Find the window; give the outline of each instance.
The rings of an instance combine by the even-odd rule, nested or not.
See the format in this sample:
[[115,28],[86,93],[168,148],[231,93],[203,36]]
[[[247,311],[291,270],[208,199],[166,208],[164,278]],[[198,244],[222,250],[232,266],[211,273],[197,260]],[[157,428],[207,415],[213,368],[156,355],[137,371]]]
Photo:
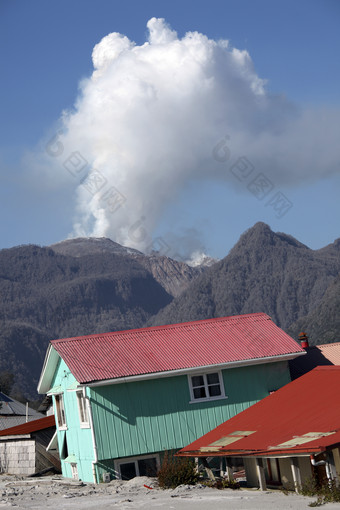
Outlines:
[[123,480],[128,480],[133,478],[137,476],[146,476],[153,477],[157,476],[157,472],[159,467],[159,459],[158,455],[154,456],[149,456],[134,458],[123,459],[115,462],[116,466],[116,470],[119,478]]
[[81,390],[76,392],[77,401],[78,403],[78,407],[80,422],[81,427],[89,427],[88,411],[86,403],[86,400],[84,395],[83,390]]
[[213,372],[211,373],[201,374],[197,375],[189,376],[189,382],[191,397],[191,401],[213,400],[220,398],[225,398],[224,389],[221,374],[220,372]]
[[76,463],[72,463],[70,464],[71,468],[72,479],[78,480],[79,479],[77,465]]
[[128,463],[124,463],[120,464],[120,478],[123,480],[129,480],[137,476],[137,467],[136,462],[130,462]]
[[62,394],[59,394],[55,395],[55,400],[57,419],[59,429],[66,428],[65,408],[64,407],[63,395]]

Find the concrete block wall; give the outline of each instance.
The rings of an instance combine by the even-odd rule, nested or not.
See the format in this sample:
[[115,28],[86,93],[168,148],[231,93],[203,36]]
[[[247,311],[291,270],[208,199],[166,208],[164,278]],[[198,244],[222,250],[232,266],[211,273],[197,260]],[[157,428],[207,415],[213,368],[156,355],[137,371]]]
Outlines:
[[0,442],[0,472],[19,475],[29,475],[35,473],[35,461],[36,455],[35,440],[19,440],[17,441],[6,441]]

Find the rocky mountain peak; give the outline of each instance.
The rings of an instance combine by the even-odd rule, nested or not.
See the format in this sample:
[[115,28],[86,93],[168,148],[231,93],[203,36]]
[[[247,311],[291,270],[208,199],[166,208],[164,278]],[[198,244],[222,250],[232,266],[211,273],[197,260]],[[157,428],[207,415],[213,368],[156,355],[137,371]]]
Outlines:
[[243,233],[238,241],[229,254],[234,254],[240,251],[245,252],[251,252],[255,254],[259,252],[263,254],[265,249],[277,249],[284,250],[292,248],[300,248],[306,250],[310,250],[307,246],[300,242],[292,236],[279,232],[273,232],[269,226],[262,222],[257,222],[255,225]]
[[102,237],[98,238],[94,237],[83,237],[79,238],[75,238],[64,240],[49,246],[54,252],[61,254],[76,257],[103,253],[107,253],[137,255],[143,255],[142,252],[132,248],[123,246],[106,237]]

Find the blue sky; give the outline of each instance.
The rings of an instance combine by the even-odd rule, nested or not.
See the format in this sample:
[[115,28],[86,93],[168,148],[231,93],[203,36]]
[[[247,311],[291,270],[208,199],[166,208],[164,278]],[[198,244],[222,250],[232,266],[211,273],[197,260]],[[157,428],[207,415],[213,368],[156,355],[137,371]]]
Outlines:
[[[340,50],[340,3],[336,0],[267,1],[263,0],[162,2],[146,1],[31,0],[2,0],[0,4],[0,48],[2,68],[0,108],[1,127],[0,148],[2,226],[0,248],[29,243],[47,245],[65,238],[72,232],[76,202],[74,188],[54,185],[34,171],[35,156],[54,133],[62,111],[72,109],[79,94],[79,83],[93,73],[91,54],[94,46],[105,36],[112,32],[124,34],[139,46],[147,39],[147,22],[151,17],[164,18],[181,39],[189,31],[197,31],[212,40],[228,39],[232,47],[249,51],[257,76],[268,81],[265,88],[269,94],[282,96],[299,110],[309,109],[339,112]],[[340,156],[334,167],[307,178],[297,170],[297,179],[275,179],[264,171],[273,190],[261,200],[251,191],[253,178],[262,170],[258,159],[252,177],[239,179],[232,170],[233,163],[241,156],[253,161],[250,148],[234,144],[232,137],[228,144],[232,157],[227,162],[211,160],[211,165],[228,174],[228,182],[211,179],[188,179],[163,209],[153,226],[152,239],[163,239],[171,248],[169,255],[177,251],[176,243],[192,233],[199,238],[198,245],[214,257],[224,257],[243,232],[259,220],[268,223],[274,231],[287,232],[315,250],[339,238],[339,184]],[[273,205],[278,193],[287,200],[287,212],[280,215]],[[216,139],[216,145],[228,133],[222,132]],[[320,136],[325,128],[320,125]]]

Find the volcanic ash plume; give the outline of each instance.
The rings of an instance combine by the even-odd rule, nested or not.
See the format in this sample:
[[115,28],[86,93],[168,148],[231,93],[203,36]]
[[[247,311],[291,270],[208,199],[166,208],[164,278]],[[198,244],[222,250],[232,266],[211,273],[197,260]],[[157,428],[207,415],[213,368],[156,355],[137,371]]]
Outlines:
[[92,76],[81,83],[81,90],[73,111],[64,112],[58,141],[69,157],[65,165],[58,167],[58,173],[65,172],[66,165],[76,179],[74,236],[107,236],[122,244],[143,250],[147,247],[166,208],[175,202],[184,186],[192,180],[213,179],[229,180],[231,175],[213,158],[213,149],[227,134],[229,147],[234,155],[246,155],[248,159],[277,184],[292,184],[334,172],[339,166],[334,142],[338,116],[327,112],[301,112],[283,97],[269,95],[265,87],[265,81],[258,77],[248,53],[231,47],[226,40],[214,41],[197,32],[188,32],[181,40],[163,19],[151,18],[147,24],[149,34],[147,42],[139,46],[120,33],[112,33],[103,38],[93,49],[92,57],[94,69]]

